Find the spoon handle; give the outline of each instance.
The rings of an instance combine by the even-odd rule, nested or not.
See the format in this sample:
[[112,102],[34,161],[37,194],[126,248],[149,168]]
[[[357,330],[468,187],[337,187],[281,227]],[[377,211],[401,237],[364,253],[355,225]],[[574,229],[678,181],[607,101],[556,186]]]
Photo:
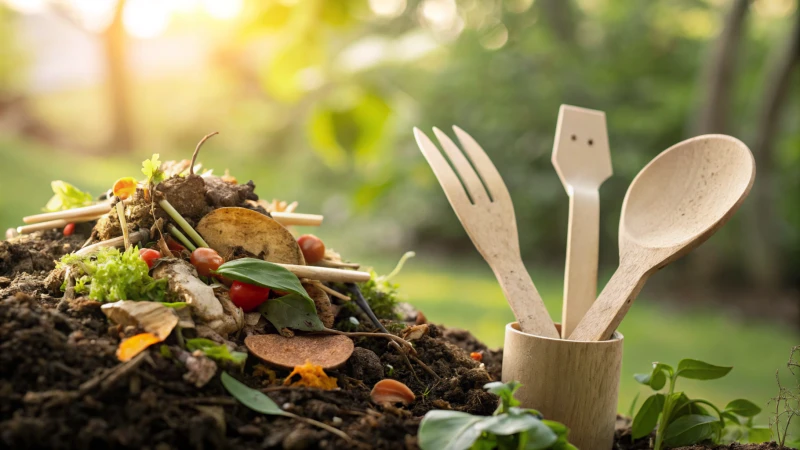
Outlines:
[[606,285],[597,299],[571,334],[568,339],[578,341],[600,341],[609,339],[615,331],[644,285],[649,275],[637,265],[627,264],[619,267]]
[[564,298],[562,316],[562,337],[567,338],[572,332],[592,305],[597,295],[597,268],[599,241],[599,194],[597,189],[575,189],[570,196],[570,202],[565,273]]
[[527,270],[521,260],[515,260],[506,259],[491,266],[506,298],[523,332],[549,338],[560,339],[558,332]]

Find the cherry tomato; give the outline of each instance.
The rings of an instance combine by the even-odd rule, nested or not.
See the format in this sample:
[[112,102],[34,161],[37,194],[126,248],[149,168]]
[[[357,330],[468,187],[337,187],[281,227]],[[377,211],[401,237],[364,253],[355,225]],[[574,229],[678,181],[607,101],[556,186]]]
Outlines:
[[224,259],[213,249],[204,247],[200,247],[193,251],[190,258],[190,262],[197,270],[200,275],[207,277],[214,275],[210,271],[216,270],[224,263]]
[[171,237],[167,237],[167,245],[170,250],[180,252],[184,250],[186,248]]
[[75,225],[74,223],[69,223],[64,227],[63,231],[63,235],[66,236],[70,236],[74,233]]
[[244,312],[249,312],[254,310],[268,299],[270,289],[245,283],[238,281],[234,281],[229,292],[231,301],[237,306],[242,308]]
[[315,263],[323,259],[325,254],[325,246],[321,239],[311,234],[303,235],[298,238],[298,243],[305,259],[306,263],[311,264]]
[[149,268],[153,267],[155,261],[161,257],[161,253],[153,249],[147,248],[143,248],[139,250],[139,255],[142,260],[146,262]]

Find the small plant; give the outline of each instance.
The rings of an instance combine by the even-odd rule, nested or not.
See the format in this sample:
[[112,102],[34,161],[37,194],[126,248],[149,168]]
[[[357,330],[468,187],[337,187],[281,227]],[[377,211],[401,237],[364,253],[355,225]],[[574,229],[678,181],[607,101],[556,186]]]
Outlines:
[[397,314],[395,308],[398,302],[396,297],[397,293],[398,285],[390,282],[402,269],[406,261],[410,258],[415,256],[415,252],[406,252],[401,258],[396,266],[388,275],[382,276],[377,275],[374,270],[370,270],[371,276],[370,280],[359,285],[362,293],[367,302],[377,317],[387,319],[397,319]]
[[578,450],[567,441],[568,430],[566,426],[557,422],[544,420],[538,410],[519,408],[520,402],[514,398],[514,393],[522,385],[514,380],[508,383],[496,382],[486,384],[484,388],[500,397],[501,403],[492,416],[476,416],[459,411],[433,410],[428,412],[421,422],[418,435],[420,447],[424,450],[461,450],[465,449],[486,450],[539,449]]
[[[717,443],[736,440],[748,440],[752,442],[762,442],[769,439],[769,428],[753,426],[752,418],[762,411],[758,406],[747,400],[741,399],[733,400],[722,410],[706,400],[696,399],[689,399],[685,393],[675,391],[677,379],[681,377],[686,379],[707,380],[719,379],[728,374],[733,367],[717,366],[696,360],[685,359],[680,361],[676,370],[671,366],[661,363],[654,363],[652,371],[646,374],[638,374],[633,377],[639,382],[658,392],[670,383],[666,393],[657,392],[646,399],[634,418],[632,426],[632,438],[637,439],[647,436],[656,428],[656,438],[653,450],[660,450],[663,446],[674,447],[690,445],[708,440]],[[713,410],[715,415],[711,414],[707,408]]]
[[[800,346],[796,346],[791,349],[790,356],[787,364],[788,371],[795,379],[797,385],[784,386],[781,380],[779,371],[776,371],[776,377],[779,393],[769,402],[775,405],[774,415],[770,420],[770,429],[774,428],[774,435],[781,448],[785,446],[787,442],[791,422],[795,418],[800,416],[800,361],[796,360],[796,355],[800,353]],[[793,446],[798,446],[795,444],[789,444]]]

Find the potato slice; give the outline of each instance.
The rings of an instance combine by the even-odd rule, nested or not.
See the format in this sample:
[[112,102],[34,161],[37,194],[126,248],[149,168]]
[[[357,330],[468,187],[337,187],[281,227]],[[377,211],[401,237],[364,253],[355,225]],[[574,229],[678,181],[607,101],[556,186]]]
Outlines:
[[238,207],[226,207],[217,209],[203,217],[196,227],[196,231],[205,239],[209,246],[228,259],[242,249],[257,258],[276,263],[306,265],[299,246],[290,231],[273,219],[255,211]]

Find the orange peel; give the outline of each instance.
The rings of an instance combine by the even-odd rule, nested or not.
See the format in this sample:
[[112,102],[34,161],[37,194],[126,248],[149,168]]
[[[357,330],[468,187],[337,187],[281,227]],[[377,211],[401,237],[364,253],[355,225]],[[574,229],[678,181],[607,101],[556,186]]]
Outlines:
[[[318,388],[324,390],[332,390],[338,387],[336,378],[329,377],[324,371],[321,366],[315,365],[308,361],[304,364],[299,366],[295,366],[294,370],[287,376],[283,384],[286,386]],[[291,378],[297,374],[300,378],[298,381],[292,382]]]
[[133,195],[136,191],[138,184],[137,180],[132,177],[124,177],[117,180],[114,184],[112,188],[113,194],[123,200],[128,198]]
[[159,337],[151,333],[141,333],[124,340],[120,344],[117,350],[116,355],[120,361],[125,362],[130,360],[153,344],[163,341]]

